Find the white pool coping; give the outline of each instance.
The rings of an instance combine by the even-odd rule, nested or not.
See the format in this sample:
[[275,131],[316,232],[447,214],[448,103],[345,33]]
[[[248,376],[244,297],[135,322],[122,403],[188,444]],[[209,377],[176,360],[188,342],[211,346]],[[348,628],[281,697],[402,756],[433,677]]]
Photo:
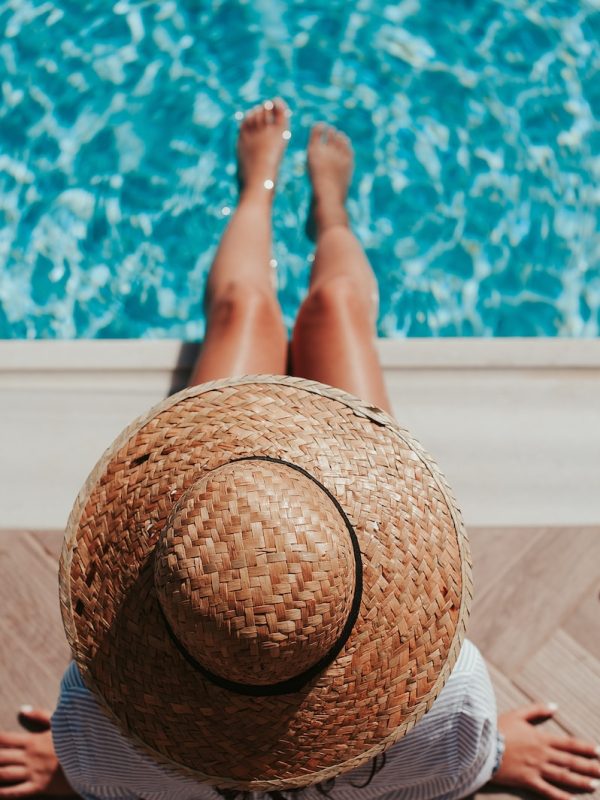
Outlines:
[[[600,340],[540,339],[408,339],[377,342],[396,416],[432,453],[447,476],[469,525],[600,525]],[[177,341],[0,341],[0,432],[2,444],[0,459],[0,526],[19,528],[63,528],[74,496],[100,455],[122,428],[173,389],[183,386],[197,348]]]

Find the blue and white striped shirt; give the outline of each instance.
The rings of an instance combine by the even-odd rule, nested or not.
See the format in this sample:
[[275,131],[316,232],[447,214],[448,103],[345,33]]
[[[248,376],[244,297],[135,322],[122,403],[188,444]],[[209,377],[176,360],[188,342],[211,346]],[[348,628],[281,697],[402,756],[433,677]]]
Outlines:
[[[385,765],[366,786],[362,786],[371,775],[372,761],[337,777],[329,796],[335,800],[457,800],[474,792],[490,779],[501,750],[501,738],[497,736],[496,703],[488,672],[482,657],[475,645],[466,639],[456,664],[442,691],[431,708],[413,729],[387,751]],[[56,752],[66,775],[74,790],[87,800],[218,800],[221,796],[211,786],[200,783],[158,764],[124,737],[101,709],[91,692],[86,688],[76,665],[72,662],[63,676],[58,706],[52,718],[52,731]],[[294,797],[311,800],[324,797],[313,787],[308,787]],[[258,800],[266,795],[255,791],[252,796]]]

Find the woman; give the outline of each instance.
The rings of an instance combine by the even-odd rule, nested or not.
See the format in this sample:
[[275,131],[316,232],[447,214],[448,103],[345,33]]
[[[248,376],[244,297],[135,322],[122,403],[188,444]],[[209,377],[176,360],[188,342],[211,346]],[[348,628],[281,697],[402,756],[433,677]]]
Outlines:
[[[289,112],[283,101],[277,98],[251,110],[242,123],[237,147],[242,184],[239,203],[223,237],[210,272],[206,296],[207,327],[205,340],[189,385],[241,375],[290,374],[343,389],[378,408],[392,413],[376,351],[377,285],[366,255],[350,229],[345,204],[354,161],[350,142],[342,132],[322,124],[313,127],[308,148],[308,166],[313,191],[312,208],[316,245],[308,295],[300,308],[288,353],[288,342],[271,275],[271,208],[279,164],[289,137]],[[331,782],[300,790],[307,798],[329,793],[333,798],[390,797],[390,786],[404,798],[462,798],[492,779],[495,783],[532,790],[552,800],[566,800],[571,796],[557,785],[593,792],[600,776],[597,748],[591,743],[547,734],[532,721],[553,716],[554,705],[530,705],[495,718],[495,702],[483,660],[474,646],[467,641],[443,690],[423,720],[387,751],[384,759],[377,759]],[[236,790],[220,790],[168,774],[146,756],[141,756],[99,711],[79,675],[70,668],[64,678],[60,703],[52,721],[53,741],[48,712],[22,708],[22,719],[42,725],[43,733],[0,734],[0,798],[19,798],[41,793],[72,795],[74,789],[86,797],[201,797],[236,796]]]

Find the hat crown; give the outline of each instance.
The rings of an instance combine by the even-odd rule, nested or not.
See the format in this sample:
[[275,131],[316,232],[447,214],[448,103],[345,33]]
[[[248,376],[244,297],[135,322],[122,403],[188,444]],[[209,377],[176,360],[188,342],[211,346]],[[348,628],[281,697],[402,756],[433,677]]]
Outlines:
[[256,458],[231,462],[210,471],[189,488],[175,506],[156,548],[155,583],[163,611],[177,640],[200,665],[221,679],[257,686],[279,683],[294,678],[320,661],[337,642],[348,619],[353,600],[356,576],[353,548],[345,520],[331,498],[316,480],[289,464]]

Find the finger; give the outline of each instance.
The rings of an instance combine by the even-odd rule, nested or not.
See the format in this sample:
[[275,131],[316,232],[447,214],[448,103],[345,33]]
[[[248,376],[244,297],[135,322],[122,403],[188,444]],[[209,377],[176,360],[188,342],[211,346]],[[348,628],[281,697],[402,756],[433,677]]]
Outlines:
[[542,770],[542,775],[544,779],[582,790],[594,791],[598,786],[598,781],[569,770],[571,769],[551,765],[547,765]]
[[549,783],[540,776],[540,777],[532,782],[531,787],[537,791],[540,794],[553,800],[573,800],[572,795],[565,791],[561,790]]
[[24,734],[9,732],[0,732],[0,747],[7,747],[20,748],[24,747],[26,742],[29,738],[29,734]]
[[27,781],[16,785],[4,787],[0,786],[0,797],[4,800],[17,800],[17,798],[22,798],[30,796],[36,793],[38,790],[34,783],[30,781]]
[[0,749],[0,766],[4,766],[17,764],[21,764],[25,762],[25,753],[24,749],[14,749]]
[[28,705],[24,705],[19,710],[18,719],[20,724],[30,732],[42,732],[50,729],[51,723],[51,713],[45,709],[37,708]]
[[51,712],[45,709],[33,707],[29,705],[24,705],[19,708],[19,716],[41,723],[45,722],[50,726]]
[[600,778],[600,763],[597,759],[580,757],[580,756],[569,754],[563,751],[553,751],[550,756],[551,763],[559,766],[564,767],[581,774]]
[[575,753],[581,755],[598,758],[600,754],[595,744],[573,737],[564,736],[565,737],[552,737],[547,741],[551,746],[559,750]]
[[537,719],[542,719],[552,717],[556,713],[558,706],[554,703],[537,703],[525,706],[516,710],[515,713],[523,719],[529,721]]
[[0,783],[9,783],[24,782],[27,778],[29,774],[27,768],[23,765],[13,765],[0,768]]

